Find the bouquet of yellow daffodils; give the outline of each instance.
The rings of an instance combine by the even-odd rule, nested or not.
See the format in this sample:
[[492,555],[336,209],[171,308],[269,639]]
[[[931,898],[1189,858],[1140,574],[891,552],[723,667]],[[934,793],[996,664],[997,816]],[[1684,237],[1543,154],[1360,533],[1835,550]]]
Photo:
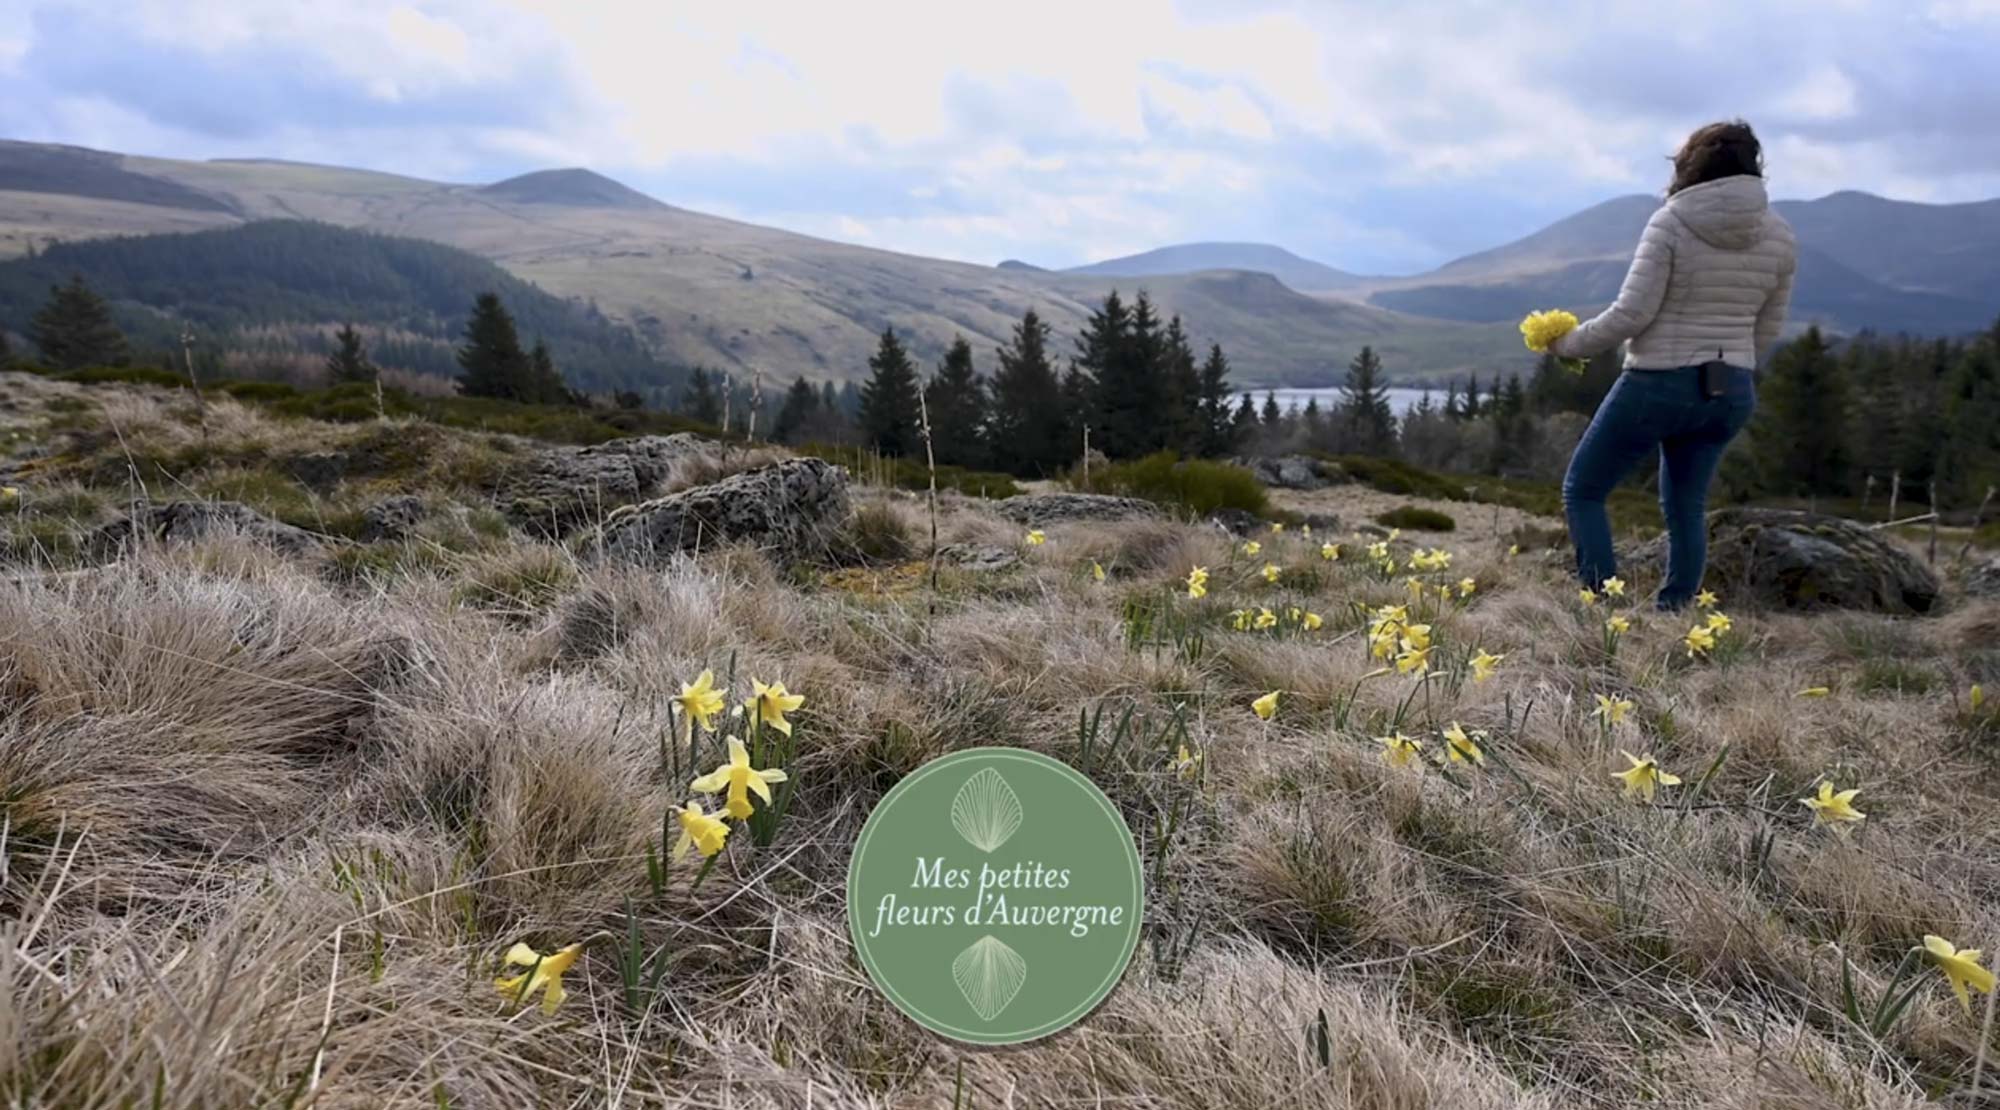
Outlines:
[[[1555,341],[1579,327],[1578,317],[1566,310],[1557,309],[1531,312],[1519,324],[1527,348],[1534,353],[1546,353]],[[1584,373],[1586,360],[1560,357],[1559,362],[1568,371],[1578,374]]]

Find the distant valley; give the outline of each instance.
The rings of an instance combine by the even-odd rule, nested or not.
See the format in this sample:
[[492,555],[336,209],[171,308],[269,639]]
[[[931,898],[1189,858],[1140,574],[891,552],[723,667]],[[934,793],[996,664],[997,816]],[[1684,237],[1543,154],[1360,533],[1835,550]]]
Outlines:
[[[972,340],[984,370],[1022,312],[1032,307],[1055,325],[1060,352],[1107,291],[1146,289],[1168,314],[1181,314],[1198,344],[1221,343],[1241,385],[1332,385],[1363,343],[1377,348],[1392,379],[1419,382],[1529,368],[1512,323],[1525,309],[1561,305],[1588,312],[1611,299],[1653,199],[1633,196],[1608,201],[1519,240],[1412,277],[1359,276],[1267,244],[1189,243],[1067,270],[1044,270],[1027,261],[986,266],[918,257],[824,240],[675,208],[586,169],[540,171],[486,186],[447,184],[370,171],[264,160],[180,161],[0,140],[0,259],[22,256],[32,244],[234,227],[262,220],[304,220],[445,244],[484,258],[598,321],[629,327],[661,363],[844,381],[861,379],[881,329],[895,326],[924,362],[934,362],[956,334]],[[1934,207],[1844,192],[1814,201],[1781,204],[1805,245],[1796,316],[1833,328],[1963,333],[1988,325],[2000,308],[2000,201]]]

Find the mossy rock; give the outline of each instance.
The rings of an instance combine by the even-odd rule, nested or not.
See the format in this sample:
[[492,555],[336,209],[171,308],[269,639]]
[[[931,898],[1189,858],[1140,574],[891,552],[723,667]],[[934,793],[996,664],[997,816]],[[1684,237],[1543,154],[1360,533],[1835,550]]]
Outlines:
[[[1877,532],[1847,519],[1796,511],[1753,508],[1727,508],[1709,514],[1709,560],[1706,585],[1722,594],[1728,604],[1805,611],[1844,609],[1903,615],[1928,614],[1938,607],[1940,581],[1928,567]],[[1641,547],[1632,561],[1658,569],[1664,565],[1666,542],[1664,536]]]

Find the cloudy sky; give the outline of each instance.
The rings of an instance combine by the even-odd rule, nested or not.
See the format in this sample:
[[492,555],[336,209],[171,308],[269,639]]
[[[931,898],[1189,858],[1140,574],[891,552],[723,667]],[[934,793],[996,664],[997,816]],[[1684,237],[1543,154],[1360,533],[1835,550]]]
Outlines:
[[0,135],[171,157],[282,156],[477,183],[547,166],[589,165],[670,203],[853,242],[987,263],[1009,257],[1062,266],[1196,238],[1271,241],[1350,271],[1407,273],[1513,238],[1598,200],[1662,187],[1666,156],[1694,124],[1740,113],[1760,129],[1776,195],[1808,198],[1847,188],[1940,203],[1999,196],[2000,0],[1685,0],[1650,2],[1267,3],[1262,0],[1011,0],[1007,3],[690,0],[343,0],[336,4],[246,0],[0,0]]

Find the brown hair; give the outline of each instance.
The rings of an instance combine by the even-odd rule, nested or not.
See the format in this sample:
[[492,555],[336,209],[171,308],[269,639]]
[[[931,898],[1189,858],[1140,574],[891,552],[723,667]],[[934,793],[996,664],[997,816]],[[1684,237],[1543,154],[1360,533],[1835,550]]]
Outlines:
[[1739,119],[1708,124],[1693,132],[1673,157],[1674,173],[1667,190],[1669,196],[1686,188],[1729,176],[1740,175],[1761,176],[1763,163],[1760,145],[1749,124]]

